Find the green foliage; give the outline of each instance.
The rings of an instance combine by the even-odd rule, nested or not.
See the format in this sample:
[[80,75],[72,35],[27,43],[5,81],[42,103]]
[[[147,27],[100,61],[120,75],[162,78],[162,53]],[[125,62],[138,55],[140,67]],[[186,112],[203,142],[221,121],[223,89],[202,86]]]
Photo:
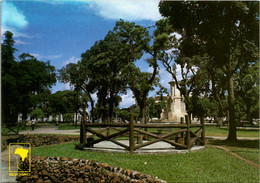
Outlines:
[[[159,9],[163,17],[168,17],[173,29],[182,35],[182,38],[179,44],[179,50],[176,52],[181,60],[186,57],[191,58],[199,54],[201,58],[206,55],[208,56],[208,61],[202,59],[201,63],[196,62],[195,65],[196,66],[203,70],[211,81],[212,89],[212,93],[218,103],[222,112],[225,107],[221,100],[226,100],[229,117],[230,131],[228,139],[232,141],[236,141],[235,114],[235,110],[234,79],[236,72],[240,72],[241,69],[248,66],[248,64],[256,63],[258,59],[259,40],[258,36],[259,30],[259,8],[258,10],[259,2],[213,2],[172,2],[166,1],[160,2]],[[220,91],[225,96],[227,92],[228,97],[222,97]],[[189,59],[183,62],[188,64],[190,59]],[[225,82],[218,84],[223,78]],[[211,73],[219,73],[215,75]],[[213,92],[217,89],[217,92]]]
[[32,119],[37,119],[35,120],[40,119],[44,117],[44,113],[43,112],[40,108],[37,108],[33,110],[30,114],[30,115]]
[[116,112],[117,117],[122,119],[122,121],[128,120],[129,121],[130,120],[130,116],[131,114],[129,109],[123,108],[125,109],[118,109]]
[[70,123],[68,122],[73,122],[74,116],[74,114],[72,113],[66,113],[64,114],[63,115],[64,121]]
[[193,100],[196,101],[193,104],[193,109],[192,111],[193,115],[200,117],[217,117],[218,115],[218,106],[216,102],[216,101],[213,100],[213,101],[207,98],[198,98]]
[[26,53],[22,53],[19,57],[19,62],[15,62],[14,52],[17,50],[13,47],[15,42],[12,36],[14,35],[10,32],[8,30],[5,34],[5,39],[2,45],[2,96],[3,104],[2,109],[3,123],[13,123],[17,122],[18,113],[22,113],[23,119],[26,119],[30,109],[36,107],[35,100],[36,96],[50,89],[52,84],[56,83],[55,68],[51,66],[49,62],[43,62],[39,61],[31,55]]
[[160,115],[162,111],[162,109],[166,110],[166,101],[163,100],[157,101],[153,98],[149,98],[147,102],[147,104],[149,107],[149,117],[152,118],[156,118],[160,119]]
[[83,94],[83,93],[75,91],[65,90],[63,91],[58,91],[50,96],[49,101],[49,109],[51,114],[57,114],[74,113],[79,112],[81,108],[83,108],[85,104],[84,104],[87,100],[88,102],[88,97]]
[[236,73],[235,82],[236,87],[235,88],[236,95],[235,95],[237,99],[236,102],[236,107],[237,115],[239,118],[243,118],[248,121],[252,124],[253,117],[254,118],[259,118],[259,63],[255,63],[257,64],[253,64],[247,65],[247,66],[240,69],[240,72]]

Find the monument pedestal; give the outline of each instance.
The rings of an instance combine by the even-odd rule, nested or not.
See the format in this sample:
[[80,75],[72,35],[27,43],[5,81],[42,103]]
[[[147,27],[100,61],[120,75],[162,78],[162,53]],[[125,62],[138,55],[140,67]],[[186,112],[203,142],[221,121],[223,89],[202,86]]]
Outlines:
[[181,121],[181,117],[185,117],[186,114],[187,116],[186,107],[183,98],[180,92],[175,85],[175,84],[173,81],[168,83],[171,85],[171,97],[170,95],[168,101],[167,105],[167,109],[168,113],[167,113],[164,111],[162,111],[161,116],[161,120],[166,120],[170,122],[179,122]]

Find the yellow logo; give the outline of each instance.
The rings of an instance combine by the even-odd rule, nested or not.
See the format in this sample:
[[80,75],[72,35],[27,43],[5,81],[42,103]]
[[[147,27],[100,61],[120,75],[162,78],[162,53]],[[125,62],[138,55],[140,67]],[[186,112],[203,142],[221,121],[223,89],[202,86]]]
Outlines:
[[30,175],[31,169],[31,144],[29,143],[10,143],[9,146],[9,176],[18,176],[16,175],[22,176],[26,176]]

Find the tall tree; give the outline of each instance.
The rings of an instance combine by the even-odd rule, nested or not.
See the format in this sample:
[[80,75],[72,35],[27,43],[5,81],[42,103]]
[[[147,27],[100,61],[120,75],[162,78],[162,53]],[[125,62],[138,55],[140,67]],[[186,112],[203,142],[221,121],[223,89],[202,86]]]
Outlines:
[[2,68],[1,72],[2,76],[1,75],[2,81],[2,108],[1,106],[2,112],[2,122],[6,124],[10,125],[13,123],[17,122],[18,104],[17,106],[18,97],[18,93],[16,80],[15,73],[13,69],[17,63],[16,63],[14,55],[15,50],[14,45],[15,41],[13,39],[13,35],[11,32],[7,31],[4,35],[5,35],[5,39],[3,43],[1,45],[1,50]]
[[[93,80],[91,79],[89,70],[86,67],[81,61],[77,61],[79,62],[75,64],[71,63],[59,70],[59,74],[58,79],[64,83],[68,83],[74,87],[75,95],[76,99],[80,93],[83,92],[83,95],[87,95],[88,100],[85,101],[91,101],[91,110],[90,115],[92,119],[92,122],[94,122],[94,101],[91,95],[92,94],[94,93],[96,89]],[[86,105],[81,105],[82,108],[85,109],[87,108],[87,103],[82,103]],[[83,116],[83,113],[80,114]]]
[[36,58],[29,54],[24,53],[19,56],[19,62],[16,62],[14,55],[13,55],[16,49],[13,47],[15,42],[12,37],[13,34],[8,31],[5,34],[6,39],[2,45],[2,61],[3,65],[2,70],[2,91],[3,107],[2,111],[4,123],[13,123],[17,122],[18,113],[23,113],[23,119],[26,119],[30,108],[33,107],[33,103],[31,99],[32,95],[36,95],[50,89],[52,85],[56,82],[55,67],[51,66],[49,62],[42,62],[37,60]]
[[254,64],[249,64],[241,68],[240,68],[239,72],[236,73],[235,78],[235,97],[241,100],[236,101],[236,109],[237,113],[236,113],[239,118],[243,117],[243,119],[249,121],[250,124],[253,125],[253,118],[258,118],[259,116],[259,63],[252,63]]
[[[122,47],[124,51],[125,55],[125,60],[127,61],[127,65],[125,67],[125,72],[128,73],[128,81],[129,87],[132,91],[140,108],[140,113],[142,121],[144,122],[144,108],[146,104],[148,93],[152,90],[154,83],[158,82],[156,76],[158,73],[158,69],[159,69],[157,61],[160,55],[160,52],[165,49],[165,41],[168,35],[160,30],[163,26],[157,24],[157,29],[153,30],[150,36],[148,29],[134,23],[126,22],[121,20],[116,23],[114,30],[122,39]],[[152,73],[143,73],[134,65],[135,61],[140,60],[144,52],[151,56],[146,60],[149,65],[153,69]]]
[[98,102],[97,104],[101,115],[102,112],[106,111],[106,107],[108,106],[108,117],[112,118],[115,108],[119,105],[120,99],[119,94],[126,93],[126,74],[121,70],[125,67],[126,61],[123,59],[125,55],[122,50],[120,37],[111,31],[105,36],[104,40],[97,41],[91,48],[91,49],[82,54],[82,63],[89,72],[89,76],[93,79],[92,80],[95,84],[98,98]]
[[17,85],[19,93],[19,112],[21,112],[23,116],[23,119],[26,119],[29,111],[29,108],[33,107],[32,105],[31,96],[33,95],[37,95],[41,93],[45,92],[50,89],[53,84],[56,83],[56,79],[55,68],[49,64],[51,63],[49,62],[45,62],[39,61],[33,56],[29,54],[24,53],[19,56],[19,61],[15,70],[15,74],[17,78]]
[[259,23],[258,19],[259,15],[259,2],[254,1],[250,2],[160,2],[160,13],[164,16],[170,18],[170,23],[177,32],[184,32],[186,37],[183,37],[183,46],[182,50],[187,55],[193,55],[194,47],[198,47],[210,56],[214,65],[222,70],[228,83],[228,89],[227,87],[228,96],[229,128],[228,141],[237,141],[236,131],[235,114],[234,105],[235,105],[234,82],[234,73],[244,64],[250,62],[256,62],[258,55],[259,40],[258,35]]

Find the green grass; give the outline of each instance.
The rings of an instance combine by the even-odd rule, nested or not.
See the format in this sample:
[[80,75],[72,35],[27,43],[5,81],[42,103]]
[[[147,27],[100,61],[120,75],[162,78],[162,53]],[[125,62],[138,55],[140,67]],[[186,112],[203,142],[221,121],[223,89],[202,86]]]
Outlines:
[[[21,127],[19,128],[19,132],[23,131],[32,130],[31,126],[24,126],[26,127]],[[1,133],[2,133],[6,132],[5,133],[10,130],[8,128],[4,127],[1,128]],[[16,130],[14,131],[17,131],[17,127],[16,127],[12,129]],[[13,133],[15,132],[11,131],[9,132],[7,133]],[[36,126],[35,130],[37,128]]]
[[67,130],[76,129],[80,129],[80,125],[79,124],[76,128],[72,123],[68,124],[67,123],[65,124],[59,124],[58,129],[59,130]]
[[221,140],[211,140],[207,143],[209,143],[213,145],[218,145],[226,147],[232,151],[233,152],[249,160],[259,164],[259,141],[257,140],[239,140],[238,142],[234,143],[234,142],[232,143]]
[[121,167],[125,169],[130,169],[135,170],[158,177],[159,178],[166,180],[171,183],[172,182],[259,182],[259,170],[239,159],[222,150],[214,148],[208,147],[201,151],[197,152],[193,152],[186,154],[151,155],[135,155],[116,153],[111,153],[91,152],[75,150],[74,147],[75,143],[70,143],[64,144],[49,146],[48,148],[44,147],[32,148],[32,155],[45,156],[56,156],[89,159],[94,160],[98,162],[110,164],[112,166]]
[[[229,129],[222,128],[218,127],[210,126],[206,126],[205,128],[205,132],[206,136],[210,136],[227,137],[228,135],[228,131]],[[240,137],[259,137],[259,130],[251,129],[237,129],[237,136]]]

